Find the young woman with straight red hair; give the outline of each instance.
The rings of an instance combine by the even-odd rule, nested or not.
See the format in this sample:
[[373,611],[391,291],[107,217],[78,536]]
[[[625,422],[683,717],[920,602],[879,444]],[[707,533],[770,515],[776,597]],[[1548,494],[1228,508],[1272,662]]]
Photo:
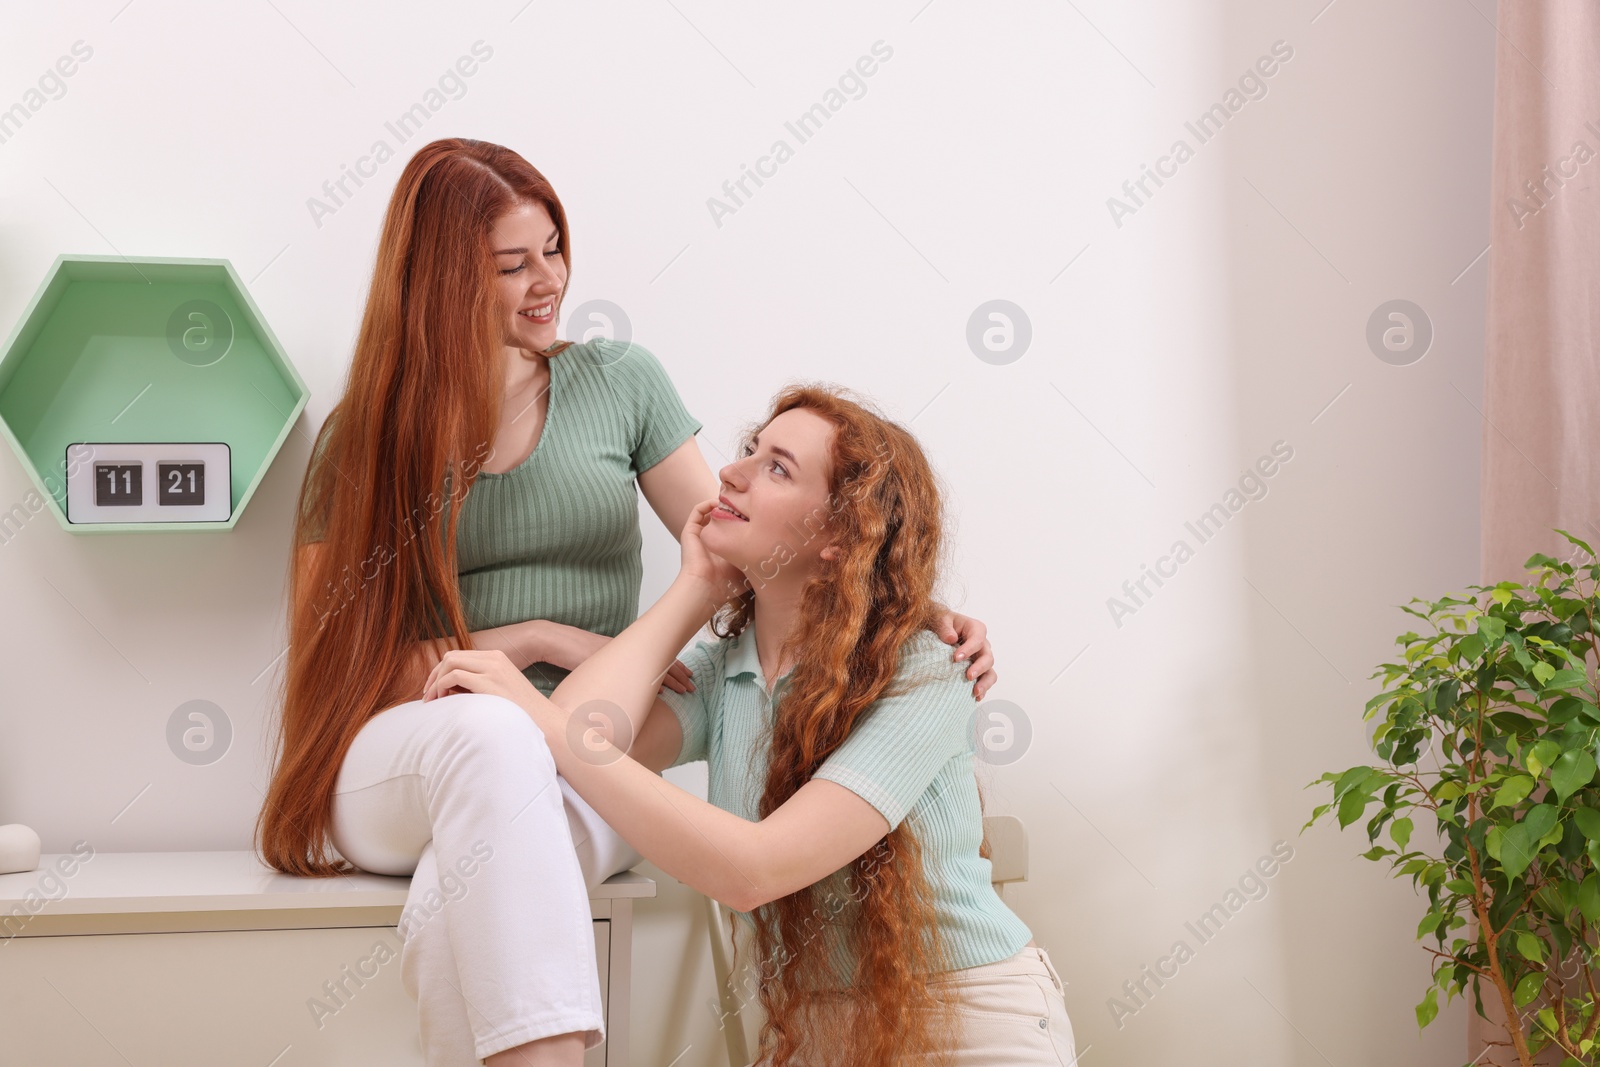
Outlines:
[[[882,1067],[926,1064],[1066,1067],[1077,1059],[1060,980],[1047,954],[991,887],[974,761],[975,703],[971,688],[934,633],[940,611],[932,599],[942,550],[941,502],[933,472],[912,435],[831,388],[797,387],[784,391],[736,460],[721,469],[719,496],[697,505],[681,534],[681,572],[657,604],[544,696],[498,651],[448,651],[432,671],[423,694],[431,703],[490,698],[544,739],[559,772],[626,840],[667,873],[744,914],[754,926],[763,1025],[760,1067]],[[699,643],[686,659],[698,683],[693,691],[657,693],[657,680],[680,649],[708,620],[719,640]],[[694,760],[708,761],[708,801],[661,781],[656,771]]]
[[[255,831],[262,859],[280,872],[329,877],[354,868],[413,877],[402,924],[401,977],[418,1003],[425,1060],[431,1066],[479,1063],[576,1064],[604,1035],[587,889],[640,858],[559,775],[545,745],[503,701],[468,696],[424,707],[423,682],[447,649],[495,650],[533,690],[546,693],[635,619],[642,573],[637,493],[675,535],[717,483],[692,437],[699,430],[655,356],[641,346],[599,337],[576,343],[555,336],[572,259],[568,220],[549,182],[515,152],[486,142],[450,138],[426,145],[406,164],[387,207],[370,290],[345,388],[322,428],[299,496],[289,583],[288,651],[281,686],[275,762]],[[996,680],[982,623],[944,611],[939,626],[981,693]],[[671,663],[655,684],[683,693],[695,685],[685,664]]]

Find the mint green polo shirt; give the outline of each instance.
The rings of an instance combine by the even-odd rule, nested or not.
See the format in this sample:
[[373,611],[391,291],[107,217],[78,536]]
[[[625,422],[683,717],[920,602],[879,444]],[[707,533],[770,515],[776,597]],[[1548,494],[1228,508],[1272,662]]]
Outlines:
[[[819,767],[815,776],[845,786],[879,811],[892,829],[908,818],[919,837],[940,931],[955,969],[1005,960],[1022,949],[1032,936],[1029,928],[1002,900],[991,885],[991,863],[978,854],[983,830],[975,772],[974,720],[976,704],[964,672],[970,664],[951,660],[952,648],[930,630],[917,631],[905,644],[891,689],[866,710],[844,742]],[[767,772],[774,701],[768,698],[756,648],[754,620],[735,638],[700,642],[680,658],[691,670],[696,688],[690,693],[664,692],[660,696],[678,719],[684,741],[672,767],[704,759],[708,764],[708,802],[750,821],[756,821]],[[845,879],[853,867],[848,864],[818,885],[847,903],[818,903],[847,924],[854,902]],[[854,970],[850,953],[833,956],[841,986],[848,985]],[[775,696],[785,690],[789,673],[778,679]]]

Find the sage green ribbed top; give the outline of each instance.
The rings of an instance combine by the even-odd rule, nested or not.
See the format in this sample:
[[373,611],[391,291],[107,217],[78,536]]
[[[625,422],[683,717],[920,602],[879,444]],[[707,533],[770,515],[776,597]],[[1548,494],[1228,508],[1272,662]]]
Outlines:
[[[643,570],[636,479],[700,430],[656,357],[639,344],[598,337],[569,347],[549,358],[551,377],[546,418],[536,448],[520,465],[503,473],[479,472],[466,497],[457,533],[459,585],[469,630],[475,631],[542,618],[613,637],[636,619]],[[568,671],[540,661],[522,672],[547,696]]]
[[[978,853],[984,830],[974,765],[976,704],[965,671],[969,663],[952,661],[952,648],[930,630],[919,630],[904,644],[890,691],[867,708],[842,744],[823,761],[813,776],[844,786],[878,809],[892,829],[907,819],[919,841],[925,873],[952,968],[972,967],[1007,959],[1022,949],[1033,936],[1025,923],[1005,904],[991,885],[991,863]],[[788,673],[779,678],[769,699],[756,650],[754,621],[735,638],[700,642],[680,659],[691,670],[696,689],[685,694],[667,690],[660,695],[678,719],[684,742],[672,765],[707,760],[709,803],[756,822],[769,762],[775,702],[780,714]],[[830,955],[840,989],[850,985],[855,963],[852,932],[854,907],[865,891],[848,864],[819,882],[817,905],[847,935],[835,941]]]
[[[544,619],[615,637],[637,618],[643,571],[636,477],[672,452],[702,427],[688,412],[657,358],[640,345],[597,337],[550,357],[551,382],[545,423],[535,450],[520,465],[504,473],[479,472],[465,500],[458,530],[459,586],[471,631],[532,619]],[[534,663],[523,673],[547,697],[568,671],[550,663]]]

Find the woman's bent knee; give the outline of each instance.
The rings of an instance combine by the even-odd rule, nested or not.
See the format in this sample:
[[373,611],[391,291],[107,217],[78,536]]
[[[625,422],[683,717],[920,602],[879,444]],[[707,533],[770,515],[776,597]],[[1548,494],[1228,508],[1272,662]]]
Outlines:
[[543,733],[525,709],[509,699],[495,694],[460,693],[429,700],[430,714],[438,715],[445,721],[444,732],[477,753],[484,755],[498,755],[520,761],[525,760],[530,749],[543,754],[554,772],[554,760]]

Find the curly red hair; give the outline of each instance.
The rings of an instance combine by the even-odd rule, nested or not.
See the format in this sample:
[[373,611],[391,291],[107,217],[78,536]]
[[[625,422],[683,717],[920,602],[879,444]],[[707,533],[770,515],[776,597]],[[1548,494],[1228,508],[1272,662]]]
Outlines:
[[[912,434],[837,389],[818,385],[794,385],[778,394],[764,423],[795,407],[808,410],[833,423],[833,466],[823,537],[841,551],[804,585],[797,623],[779,657],[796,663],[774,714],[768,773],[758,812],[765,819],[792,796],[844,740],[873,702],[890,693],[902,646],[919,630],[933,628],[941,611],[933,596],[943,549],[941,499],[935,474]],[[755,949],[762,963],[759,999],[767,1017],[759,1039],[764,1064],[842,1062],[877,1065],[941,1054],[953,1047],[956,1023],[946,996],[929,978],[949,968],[914,826],[909,817],[840,873],[755,910]],[[754,592],[748,592],[719,611],[711,626],[720,637],[741,633],[753,616]],[[854,963],[853,975],[836,968],[842,949]]]

